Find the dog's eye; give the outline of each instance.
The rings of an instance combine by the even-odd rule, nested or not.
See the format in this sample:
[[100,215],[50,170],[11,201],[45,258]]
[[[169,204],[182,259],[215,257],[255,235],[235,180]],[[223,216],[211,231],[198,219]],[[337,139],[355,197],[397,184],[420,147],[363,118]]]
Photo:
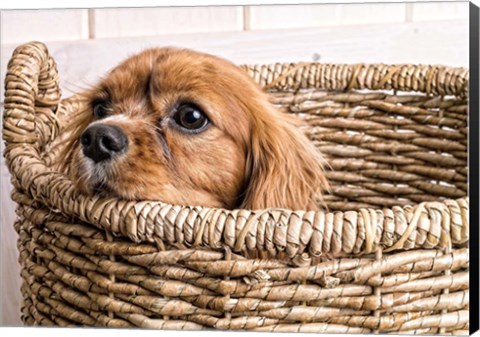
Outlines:
[[193,105],[187,104],[183,104],[178,107],[173,117],[174,122],[185,129],[193,131],[198,131],[204,128],[209,122],[208,118],[204,114],[199,108]]
[[97,119],[101,119],[106,117],[108,114],[108,109],[106,103],[107,102],[101,101],[99,102],[94,102],[92,105],[94,117]]

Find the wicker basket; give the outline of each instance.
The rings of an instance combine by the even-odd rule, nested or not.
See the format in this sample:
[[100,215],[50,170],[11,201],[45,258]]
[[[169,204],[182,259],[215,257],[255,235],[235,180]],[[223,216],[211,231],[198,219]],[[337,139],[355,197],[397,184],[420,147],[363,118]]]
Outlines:
[[[75,114],[84,104],[76,97],[61,101],[56,65],[43,43],[30,43],[17,48],[8,66],[3,133],[6,144],[5,158],[11,172],[18,218],[14,225],[19,236],[18,245],[21,268],[23,301],[22,318],[26,325],[77,325],[166,329],[245,329],[261,331],[326,332],[337,333],[389,333],[468,334],[469,312],[467,160],[467,70],[440,66],[380,65],[277,64],[244,67],[247,72],[271,92],[271,100],[285,112],[294,114],[308,123],[307,134],[327,157],[332,168],[327,174],[333,188],[327,200],[330,212],[310,212],[274,209],[260,211],[212,209],[194,206],[184,207],[149,201],[137,202],[86,197],[78,193],[66,177],[52,168],[52,161],[59,152],[64,126],[75,122]],[[255,248],[264,252],[267,258],[252,260],[246,252]]]

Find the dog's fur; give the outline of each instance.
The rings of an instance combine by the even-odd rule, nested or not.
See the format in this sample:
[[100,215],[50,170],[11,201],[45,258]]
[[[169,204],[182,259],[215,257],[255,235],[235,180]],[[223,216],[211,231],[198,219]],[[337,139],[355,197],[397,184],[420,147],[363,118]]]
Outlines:
[[[184,49],[161,48],[147,50],[128,59],[114,69],[96,86],[84,93],[89,105],[85,120],[78,124],[67,150],[69,154],[65,162],[71,176],[81,191],[90,194],[100,186],[103,194],[133,200],[147,199],[182,205],[199,205],[213,207],[259,209],[275,207],[292,209],[315,210],[319,208],[322,189],[329,187],[324,175],[324,160],[314,146],[285,113],[280,113],[268,102],[266,94],[240,69],[224,59]],[[129,145],[126,152],[109,161],[96,164],[84,155],[78,138],[81,132],[91,123],[104,123],[120,127],[128,137]],[[171,110],[180,101],[192,102],[202,109],[212,123],[207,129],[197,134],[186,133],[171,125]],[[91,105],[100,100],[108,103],[109,116],[95,121]]]

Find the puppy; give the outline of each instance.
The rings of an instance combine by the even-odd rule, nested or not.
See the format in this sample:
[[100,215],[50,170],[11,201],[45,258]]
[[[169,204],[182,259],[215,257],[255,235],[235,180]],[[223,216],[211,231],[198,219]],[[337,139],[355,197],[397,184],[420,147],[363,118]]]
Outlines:
[[269,103],[266,95],[243,70],[221,58],[185,49],[160,48],[147,50],[128,59],[114,69],[97,85],[83,94],[88,103],[88,108],[82,121],[77,124],[66,150],[68,154],[64,162],[69,174],[80,191],[87,194],[98,194],[133,200],[157,200],[172,204],[205,206],[231,209],[235,208],[258,209],[275,207],[299,210],[317,210],[320,206],[321,194],[328,186],[324,173],[324,160],[315,147],[285,114],[280,113]]

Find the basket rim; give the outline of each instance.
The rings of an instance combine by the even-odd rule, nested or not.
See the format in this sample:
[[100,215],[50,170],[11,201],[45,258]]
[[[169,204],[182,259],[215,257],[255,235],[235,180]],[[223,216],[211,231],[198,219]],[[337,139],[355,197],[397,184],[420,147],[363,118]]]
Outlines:
[[467,98],[468,93],[469,69],[462,67],[454,67],[445,65],[411,64],[358,63],[350,64],[322,63],[318,62],[301,62],[297,63],[281,63],[246,65],[239,65],[243,69],[262,87],[268,90],[288,90],[317,89],[333,91],[364,90],[388,90],[424,93],[428,95],[439,95],[443,96],[450,95]]
[[[469,197],[453,200],[449,199],[438,202],[425,202],[412,206],[375,209],[371,208],[345,212],[299,211],[282,209],[250,210],[241,209],[229,210],[196,206],[171,205],[157,201],[128,201],[115,198],[104,198],[85,196],[76,191],[71,181],[64,175],[51,169],[39,157],[41,144],[58,137],[61,116],[75,107],[75,97],[61,100],[56,65],[44,44],[35,42],[17,47],[9,64],[6,83],[3,135],[6,145],[4,157],[16,184],[32,196],[32,202],[38,202],[69,217],[73,217],[106,230],[126,237],[135,242],[154,242],[158,239],[170,244],[182,244],[188,247],[205,246],[217,249],[227,246],[237,252],[259,245],[270,251],[284,251],[291,257],[306,253],[316,256],[327,250],[335,252],[371,253],[380,248],[386,252],[399,249],[443,247],[450,250],[453,245],[466,243],[469,237],[468,222]],[[406,83],[424,89],[427,94],[456,93],[462,98],[468,86],[468,69],[441,66],[387,65],[331,65],[308,63],[243,66],[260,85],[271,85],[270,89],[286,89],[296,90],[326,83],[332,86],[332,90],[358,89],[393,89],[404,88]],[[328,70],[331,75],[350,74],[353,78],[337,82],[321,77]],[[430,79],[421,86],[415,81],[415,77],[424,74]],[[35,111],[38,107],[51,113],[42,114],[43,119],[36,118]],[[420,246],[410,243],[411,237],[422,237]],[[405,76],[413,77],[410,82],[404,82]],[[449,79],[444,84],[439,78]]]

